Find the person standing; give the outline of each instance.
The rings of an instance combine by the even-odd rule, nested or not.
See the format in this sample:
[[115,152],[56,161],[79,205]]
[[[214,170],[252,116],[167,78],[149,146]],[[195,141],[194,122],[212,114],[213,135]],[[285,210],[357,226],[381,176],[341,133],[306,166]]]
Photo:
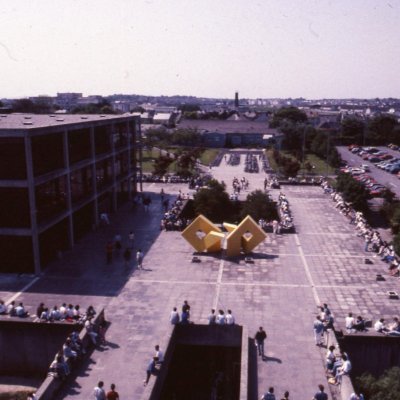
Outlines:
[[136,252],[136,257],[137,265],[138,269],[142,269],[143,255],[142,251],[140,250],[142,249],[138,249],[137,254]]
[[227,313],[225,319],[227,325],[234,325],[235,323],[235,319],[233,315],[232,316],[232,312],[231,310],[227,310]]
[[312,400],[328,400],[328,396],[324,391],[324,386],[321,384],[318,385],[319,390],[314,396]]
[[263,327],[259,327],[259,329],[256,334],[255,337],[256,345],[258,348],[258,353],[263,359],[265,355],[264,350],[264,342],[267,337],[267,335],[265,331],[264,332]]
[[178,312],[176,307],[174,307],[170,315],[170,321],[172,325],[177,325],[180,321],[180,317],[179,312]]
[[120,251],[122,247],[122,237],[119,233],[115,235],[114,239],[115,245],[115,249],[118,251]]
[[130,230],[130,234],[129,232],[128,237],[129,246],[132,250],[134,248],[134,244],[135,236],[132,230],[131,232]]
[[261,400],[274,400],[276,399],[274,393],[274,388],[272,387],[270,387],[266,393],[261,397]]
[[127,247],[124,252],[123,255],[124,259],[125,267],[128,267],[129,265],[129,263],[131,259],[131,251],[129,247]]
[[321,317],[318,315],[315,320],[313,324],[314,336],[316,345],[319,346],[323,345],[323,339],[322,337],[324,329],[324,326],[321,320]]
[[210,325],[214,325],[216,324],[216,320],[215,309],[212,309],[211,312],[208,317],[208,324]]
[[99,381],[97,385],[94,389],[93,393],[94,397],[95,400],[106,400],[106,396],[105,392],[103,388],[104,387],[104,383],[103,381]]
[[114,383],[112,383],[110,387],[110,391],[108,392],[106,396],[106,400],[119,400],[119,394],[115,389],[116,387]]

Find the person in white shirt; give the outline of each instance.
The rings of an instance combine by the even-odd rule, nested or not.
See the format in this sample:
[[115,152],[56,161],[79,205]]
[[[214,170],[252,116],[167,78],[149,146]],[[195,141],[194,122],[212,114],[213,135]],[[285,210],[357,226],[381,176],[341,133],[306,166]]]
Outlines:
[[232,311],[230,310],[228,310],[225,318],[227,326],[228,325],[234,325],[235,323],[235,319],[233,315],[232,316]]
[[164,355],[162,351],[161,352],[160,347],[161,346],[157,345],[155,347],[155,353],[154,360],[156,361],[156,365],[161,365],[164,361]]
[[376,322],[374,326],[375,331],[382,333],[387,332],[388,330],[385,325],[384,320],[385,322],[384,318],[382,318],[377,321]]
[[174,307],[170,315],[170,319],[169,319],[172,325],[175,325],[179,323],[180,321],[180,317],[179,312],[178,312],[176,307]]
[[4,301],[0,300],[0,314],[6,314],[7,310],[7,308],[5,304],[4,305]]
[[353,326],[355,321],[353,316],[351,311],[345,319],[345,325],[347,333],[351,333],[353,329]]
[[338,368],[336,373],[335,380],[336,381],[335,384],[338,385],[341,383],[342,377],[344,375],[349,375],[350,372],[352,368],[351,362],[345,354],[343,354],[342,357],[343,362],[342,366]]
[[219,312],[216,319],[216,324],[219,325],[224,325],[226,321],[225,319],[225,315],[223,310],[219,310]]

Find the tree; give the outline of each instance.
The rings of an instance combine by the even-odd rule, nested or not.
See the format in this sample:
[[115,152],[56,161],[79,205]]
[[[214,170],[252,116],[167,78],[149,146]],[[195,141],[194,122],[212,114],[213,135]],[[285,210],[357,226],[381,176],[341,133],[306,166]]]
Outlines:
[[387,370],[377,379],[369,374],[364,374],[360,377],[356,378],[356,385],[359,389],[364,395],[366,399],[371,400],[400,400],[400,368],[396,366],[391,368]]
[[35,113],[36,109],[35,105],[32,100],[28,99],[17,99],[12,103],[13,112],[30,113]]
[[172,133],[171,138],[171,143],[175,145],[194,146],[199,146],[201,142],[201,136],[197,129],[177,129]]
[[222,222],[228,219],[232,212],[232,204],[225,190],[225,185],[215,180],[210,180],[207,188],[200,189],[194,196],[194,207],[196,214],[202,214],[214,222]]
[[368,200],[370,196],[365,187],[361,183],[354,179],[350,174],[340,173],[337,178],[336,183],[336,189],[341,192],[345,201],[351,204],[353,208],[359,211],[363,211],[363,212],[368,210]]
[[256,190],[248,194],[247,198],[243,205],[241,213],[241,217],[244,218],[249,215],[256,221],[262,218],[268,221],[278,218],[275,204],[268,195],[260,190]]
[[393,131],[397,124],[397,122],[395,118],[391,116],[387,115],[378,115],[369,122],[368,127],[368,138],[369,142],[376,144],[387,144],[393,141],[393,139],[398,139],[393,135]]
[[191,149],[186,149],[177,153],[177,165],[178,169],[177,171],[178,175],[186,177],[191,176],[196,164],[198,158],[201,154],[202,150],[199,148],[195,148]]
[[356,118],[352,117],[348,117],[343,120],[341,124],[341,136],[343,144],[358,144],[363,145],[363,138],[365,127],[364,122]]
[[162,155],[161,155],[154,161],[153,170],[153,174],[158,176],[162,176],[167,172],[168,168],[173,161],[172,159],[166,156]]
[[186,112],[195,112],[200,111],[200,106],[197,104],[183,104],[179,106],[178,105],[178,110],[179,110],[185,113]]
[[270,128],[276,128],[280,127],[281,123],[286,120],[295,123],[304,123],[308,121],[307,115],[301,110],[296,107],[290,106],[292,107],[284,107],[278,110],[274,113],[273,118],[270,124]]

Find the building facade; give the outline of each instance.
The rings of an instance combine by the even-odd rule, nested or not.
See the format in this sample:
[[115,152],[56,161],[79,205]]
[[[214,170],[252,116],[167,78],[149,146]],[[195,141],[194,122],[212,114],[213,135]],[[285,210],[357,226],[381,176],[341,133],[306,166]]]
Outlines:
[[113,212],[123,202],[129,199],[137,190],[136,174],[140,166],[140,148],[141,138],[140,119],[134,116],[98,115],[55,115],[5,114],[0,116],[0,198],[2,207],[0,209],[0,272],[21,272],[40,273],[47,263],[56,257],[63,251],[70,248],[86,233],[98,225],[101,214]]

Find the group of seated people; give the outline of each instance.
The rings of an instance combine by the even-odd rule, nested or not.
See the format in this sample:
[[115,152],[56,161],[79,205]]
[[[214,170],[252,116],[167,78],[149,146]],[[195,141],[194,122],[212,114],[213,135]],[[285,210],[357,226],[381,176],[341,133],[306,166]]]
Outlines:
[[184,200],[188,197],[179,192],[178,197],[169,209],[165,212],[163,217],[161,221],[160,228],[161,230],[172,231],[181,231],[187,227],[188,223],[187,219],[181,217],[180,215],[184,206]]
[[78,322],[83,323],[87,320],[94,317],[96,315],[96,311],[94,309],[91,305],[82,313],[79,305],[75,305],[63,303],[60,307],[56,306],[56,305],[50,309],[43,304],[45,303],[40,303],[36,311],[36,315],[40,322],[46,322],[62,321],[73,322]]
[[340,354],[335,354],[335,346],[331,345],[327,350],[326,359],[326,371],[329,378],[328,382],[332,384],[339,385],[344,375],[349,375],[352,368],[352,366],[347,353],[343,352]]
[[380,256],[382,261],[386,262],[389,266],[388,267],[389,274],[393,276],[400,276],[400,260],[396,255],[393,246],[382,239],[378,231],[370,227],[362,212],[354,210],[349,204],[345,202],[341,194],[336,192],[324,178],[321,183],[324,192],[331,195],[332,199],[336,204],[335,207],[349,219],[349,223],[355,225],[357,233],[357,236],[364,238],[365,244],[365,251],[371,251],[376,253]]
[[398,317],[394,317],[392,323],[386,325],[385,320],[384,318],[379,318],[381,319],[377,320],[374,326],[375,331],[383,334],[389,336],[400,336],[400,322]]
[[349,312],[347,317],[345,319],[345,324],[346,332],[348,333],[352,333],[366,331],[366,322],[363,317],[359,315],[355,319],[351,312]]
[[7,306],[2,299],[1,301],[0,299],[0,315],[8,315],[12,317],[18,317],[22,318],[30,316],[28,315],[30,314],[26,311],[24,306],[22,302],[21,303],[20,301],[18,305],[16,305],[15,301],[11,301]]
[[285,195],[281,192],[279,195],[278,200],[278,211],[280,219],[280,224],[281,230],[290,230],[294,228],[292,215],[289,207],[289,203]]

